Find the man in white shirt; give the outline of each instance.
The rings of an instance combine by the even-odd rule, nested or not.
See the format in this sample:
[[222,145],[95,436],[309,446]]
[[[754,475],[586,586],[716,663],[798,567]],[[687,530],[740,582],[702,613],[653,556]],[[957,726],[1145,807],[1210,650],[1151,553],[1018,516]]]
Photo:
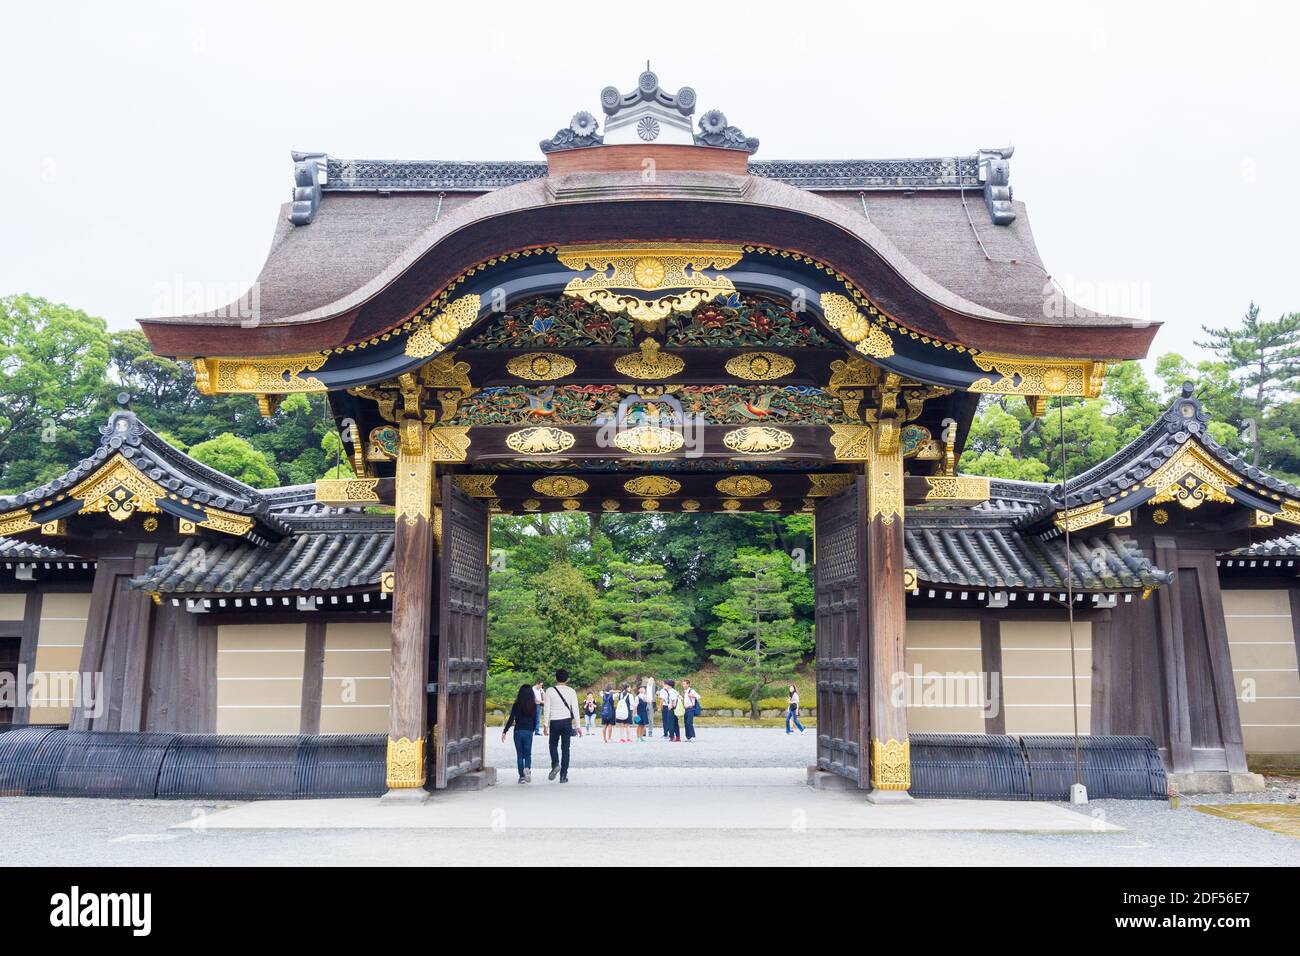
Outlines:
[[678,718],[675,712],[681,696],[676,689],[674,679],[668,679],[665,683],[665,689],[667,696],[665,710],[665,734],[667,739],[674,742],[680,742],[680,726]]
[[695,738],[694,723],[694,707],[700,702],[700,695],[691,686],[689,680],[684,680],[682,694],[685,711],[684,719],[687,743]]
[[662,730],[662,737],[666,740],[670,739],[670,725],[671,715],[669,705],[669,693],[670,689],[667,683],[663,683],[660,687],[657,694],[660,707]]
[[561,783],[567,783],[570,757],[570,742],[573,735],[581,735],[577,719],[579,708],[576,692],[567,683],[569,676],[567,670],[561,668],[556,671],[556,684],[546,689],[544,696],[544,715],[546,732],[549,736],[549,745],[551,768],[548,779],[553,781],[558,774]]
[[[542,711],[544,703],[544,687],[543,682],[539,680],[534,684],[533,689],[535,701],[539,713]],[[538,720],[534,732],[537,735],[542,735],[543,731],[542,721]]]

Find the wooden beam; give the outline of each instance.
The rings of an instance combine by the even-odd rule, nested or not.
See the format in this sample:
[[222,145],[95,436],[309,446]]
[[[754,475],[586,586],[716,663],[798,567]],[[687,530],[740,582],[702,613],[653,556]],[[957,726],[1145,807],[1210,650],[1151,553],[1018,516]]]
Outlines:
[[[26,592],[24,615],[19,652],[19,663],[22,670],[29,678],[34,673],[39,636],[43,595],[41,590],[34,588]],[[30,719],[30,707],[29,696],[24,690],[17,705],[13,718],[14,724],[27,724]]]

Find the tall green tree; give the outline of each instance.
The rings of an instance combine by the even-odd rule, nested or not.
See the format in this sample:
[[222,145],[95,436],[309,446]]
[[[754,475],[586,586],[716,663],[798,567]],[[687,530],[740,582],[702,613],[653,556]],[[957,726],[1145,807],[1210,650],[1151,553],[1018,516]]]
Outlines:
[[1259,307],[1252,301],[1238,327],[1201,327],[1208,338],[1196,344],[1210,351],[1232,371],[1232,375],[1246,394],[1250,409],[1248,441],[1254,466],[1260,466],[1262,450],[1261,430],[1264,425],[1266,412],[1276,405],[1281,398],[1300,389],[1300,312],[1283,315],[1275,320],[1261,320]]
[[607,568],[607,585],[594,607],[596,618],[586,633],[608,657],[626,666],[649,664],[655,669],[678,669],[690,665],[693,656],[689,644],[681,637],[691,629],[687,607],[671,593],[673,585],[662,565],[614,561]]
[[750,552],[737,555],[734,561],[737,574],[729,583],[730,595],[715,609],[722,621],[711,643],[712,648],[722,652],[721,669],[748,684],[751,718],[759,717],[758,703],[770,683],[793,679],[807,644],[807,637],[794,618],[790,582],[782,573],[789,560],[784,554]]
[[223,433],[214,438],[196,445],[189,449],[190,456],[205,465],[255,488],[271,487],[277,483],[277,474],[265,455],[244,439],[230,433]]

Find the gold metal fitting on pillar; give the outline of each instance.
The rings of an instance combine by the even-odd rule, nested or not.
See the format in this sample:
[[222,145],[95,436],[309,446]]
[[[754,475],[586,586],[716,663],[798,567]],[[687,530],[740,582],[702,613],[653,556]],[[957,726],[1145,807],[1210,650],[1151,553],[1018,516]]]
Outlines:
[[395,740],[389,737],[387,747],[386,770],[386,784],[389,789],[406,789],[422,787],[426,780],[425,761],[425,740],[422,736],[414,740],[404,737]]
[[907,791],[911,786],[910,771],[910,740],[900,741],[892,738],[884,742],[874,738],[871,743],[871,784],[874,789],[900,791]]

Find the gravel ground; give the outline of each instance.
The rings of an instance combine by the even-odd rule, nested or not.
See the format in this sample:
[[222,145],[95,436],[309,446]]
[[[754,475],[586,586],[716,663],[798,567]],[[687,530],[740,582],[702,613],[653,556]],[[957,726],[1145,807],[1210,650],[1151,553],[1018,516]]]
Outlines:
[[[559,853],[571,859],[608,858],[611,852],[643,852],[648,841],[669,854],[688,853],[701,864],[864,865],[1041,865],[1173,866],[1300,865],[1300,840],[1191,810],[1192,803],[1288,801],[1297,788],[1294,780],[1271,778],[1278,785],[1266,794],[1185,797],[1182,810],[1172,811],[1165,802],[1095,801],[1083,810],[1126,828],[1125,833],[1051,836],[1007,833],[903,833],[883,831],[720,831],[703,836],[699,831],[646,830],[627,825],[596,830],[466,830],[213,832],[168,831],[169,826],[230,805],[211,802],[129,801],[46,798],[0,798],[0,831],[5,834],[4,859],[8,865],[506,865],[534,861]],[[787,738],[782,731],[720,727],[701,734],[698,743],[603,744],[598,737],[574,741],[574,775],[586,767],[786,767],[796,772],[810,764],[814,745],[811,735]],[[513,771],[513,748],[496,733],[489,737],[489,762],[501,768],[507,785]],[[663,788],[665,813],[689,812],[689,792]],[[534,755],[545,765],[543,737]]]

